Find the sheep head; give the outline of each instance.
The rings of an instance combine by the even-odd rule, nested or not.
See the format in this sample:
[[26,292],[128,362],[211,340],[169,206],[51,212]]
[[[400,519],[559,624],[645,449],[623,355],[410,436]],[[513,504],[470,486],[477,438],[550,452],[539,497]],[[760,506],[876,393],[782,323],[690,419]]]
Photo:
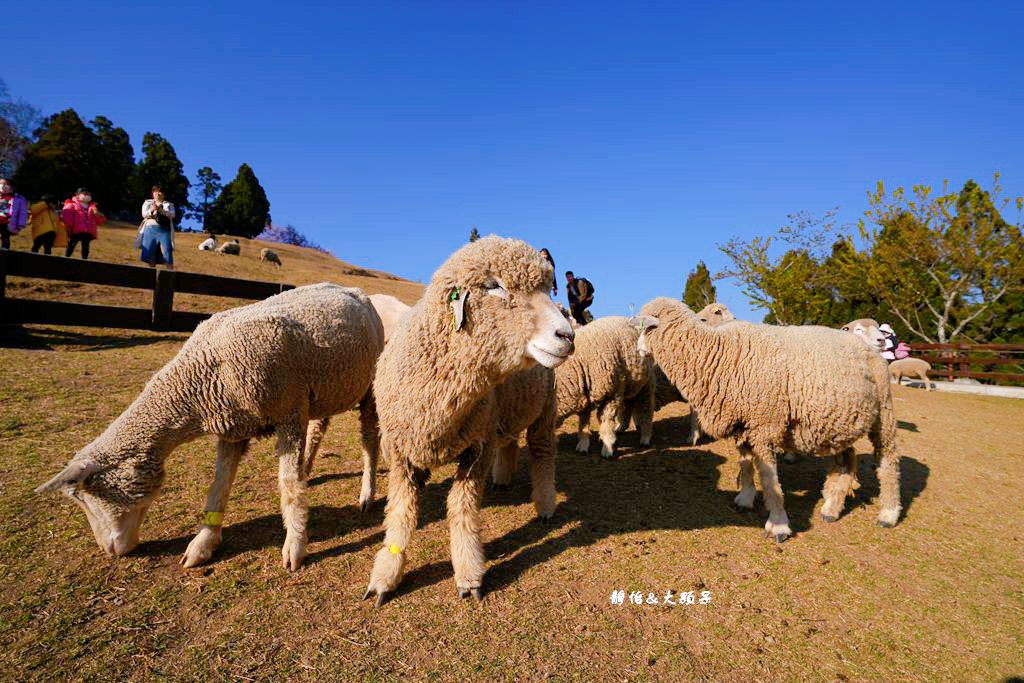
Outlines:
[[139,544],[139,529],[149,507],[162,482],[162,470],[155,477],[143,478],[130,467],[127,460],[116,464],[105,464],[98,456],[93,443],[78,453],[64,470],[36,489],[37,493],[60,491],[73,500],[85,513],[98,545],[108,554],[120,556],[132,551]]
[[698,319],[702,322],[714,326],[737,319],[735,317],[724,303],[716,303],[709,304],[696,314]]
[[565,361],[574,349],[574,332],[549,295],[554,280],[553,267],[539,252],[520,240],[488,236],[466,245],[457,251],[438,269],[424,295],[438,313],[436,323],[438,334],[464,335],[482,347],[480,351],[504,373],[525,369],[537,362],[552,369]]
[[878,322],[873,319],[858,319],[848,323],[841,328],[843,331],[850,332],[862,339],[869,347],[878,352],[882,352],[885,348],[885,335],[880,331]]
[[637,344],[637,349],[643,356],[652,356],[652,352],[650,346],[647,334],[658,326],[660,322],[656,317],[649,315],[638,315],[630,318],[630,325],[637,329],[639,333]]

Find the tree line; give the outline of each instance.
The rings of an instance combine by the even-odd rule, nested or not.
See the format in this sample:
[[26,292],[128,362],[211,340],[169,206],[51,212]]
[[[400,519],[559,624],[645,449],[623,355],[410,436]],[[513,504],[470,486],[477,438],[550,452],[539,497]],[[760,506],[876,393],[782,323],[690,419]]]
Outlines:
[[243,162],[232,181],[222,186],[220,176],[209,166],[198,169],[194,183],[190,183],[170,141],[156,132],[147,132],[142,139],[142,158],[138,163],[128,133],[103,115],[86,122],[71,108],[39,120],[39,111],[23,101],[12,99],[5,83],[0,79],[0,173],[10,176],[19,193],[35,201],[45,193],[68,198],[80,187],[87,187],[106,215],[123,220],[136,220],[143,201],[150,197],[152,185],[160,185],[166,198],[177,207],[179,216],[196,221],[205,232],[252,237],[261,232],[270,222],[269,199],[251,167]]
[[[837,226],[835,209],[819,217],[803,212],[790,215],[787,224],[772,234],[747,240],[734,239],[718,247],[731,262],[715,276],[735,279],[750,302],[768,311],[764,322],[789,325],[812,324],[839,327],[853,319],[868,318],[890,323],[901,339],[932,343],[1024,343],[1024,247],[1020,218],[1024,201],[1003,199],[998,173],[987,191],[971,179],[956,193],[945,184],[938,194],[924,184],[889,192],[881,182],[869,196],[869,208],[855,226]],[[700,263],[687,279],[684,299],[695,311],[714,298],[715,292],[707,267]],[[1003,212],[1016,208],[1017,223],[1005,221]],[[787,248],[779,255],[773,245],[779,241]]]

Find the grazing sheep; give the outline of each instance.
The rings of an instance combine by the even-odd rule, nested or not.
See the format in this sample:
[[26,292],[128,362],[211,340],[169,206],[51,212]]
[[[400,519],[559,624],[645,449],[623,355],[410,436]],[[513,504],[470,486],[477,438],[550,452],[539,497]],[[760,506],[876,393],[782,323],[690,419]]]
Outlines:
[[495,388],[514,374],[538,364],[551,368],[563,362],[573,350],[573,332],[548,296],[553,280],[552,267],[537,251],[522,241],[489,236],[468,244],[453,254],[434,274],[422,297],[397,327],[379,359],[374,385],[380,422],[381,453],[389,465],[384,545],[377,554],[365,598],[377,595],[376,605],[382,604],[404,575],[407,549],[417,524],[418,481],[426,470],[457,460],[458,467],[447,503],[454,577],[459,596],[481,598],[484,561],[479,504],[484,481],[493,457],[492,445],[502,430]]
[[216,247],[216,242],[215,237],[211,236],[201,242],[198,246],[198,251],[215,251]]
[[282,512],[287,533],[282,553],[285,568],[297,570],[305,554],[308,505],[303,461],[308,421],[338,413],[360,404],[364,448],[373,448],[375,413],[369,388],[384,338],[380,319],[361,290],[324,283],[289,290],[264,301],[218,313],[200,325],[174,358],[149,381],[139,396],[98,438],[78,452],[62,472],[38,488],[38,492],[61,489],[83,508],[101,549],[122,556],[137,546],[139,526],[163,483],[165,458],[179,445],[207,433],[217,436],[216,478],[207,495],[203,527],[189,545],[180,563],[189,568],[207,561],[220,541],[223,515],[237,467],[251,439],[276,434]]
[[216,253],[231,255],[240,255],[240,245],[237,239],[233,239],[223,244],[216,249]]
[[269,248],[263,247],[260,252],[259,261],[266,263],[274,263],[279,269],[283,265],[278,254],[277,254]]
[[601,455],[606,458],[613,458],[616,426],[621,421],[628,423],[631,416],[638,424],[641,445],[648,445],[651,438],[655,382],[653,364],[649,354],[637,348],[641,330],[624,317],[609,316],[596,319],[576,330],[576,353],[555,371],[555,382],[557,425],[571,415],[578,415],[578,452],[587,452],[590,443],[589,426],[591,412],[596,410],[600,424],[599,435],[602,445]]
[[879,328],[879,324],[873,319],[857,319],[842,326],[842,330],[854,334],[864,341],[868,346],[877,352],[881,353],[885,348],[886,335]]
[[931,390],[931,383],[927,374],[931,369],[930,363],[922,359],[908,357],[890,362],[888,367],[891,377],[895,380],[897,384],[901,384],[903,376],[912,377],[917,376],[925,386],[926,390]]
[[832,522],[840,515],[845,498],[856,488],[856,455],[852,444],[863,435],[871,438],[878,463],[881,505],[878,521],[883,526],[895,526],[899,516],[899,459],[895,449],[896,421],[892,406],[892,393],[885,361],[861,341],[835,329],[810,326],[785,327],[734,322],[715,328],[700,324],[689,308],[677,301],[662,297],[644,305],[645,338],[658,364],[698,411],[702,428],[715,438],[734,436],[741,455],[739,480],[742,488],[735,501],[739,507],[752,508],[756,492],[753,480],[753,464],[757,462],[770,515],[764,530],[780,542],[791,534],[776,471],[776,455],[784,451],[835,455],[835,463],[824,484],[822,518]]

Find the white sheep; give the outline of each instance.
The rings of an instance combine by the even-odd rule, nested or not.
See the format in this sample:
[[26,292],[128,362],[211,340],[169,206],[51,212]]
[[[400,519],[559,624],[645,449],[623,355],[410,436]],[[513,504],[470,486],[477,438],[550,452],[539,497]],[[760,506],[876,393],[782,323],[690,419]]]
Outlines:
[[572,357],[555,371],[556,424],[560,424],[571,415],[578,416],[578,431],[577,452],[587,452],[590,443],[589,424],[592,411],[597,411],[599,423],[599,437],[602,443],[601,455],[606,458],[614,457],[616,424],[620,422],[628,423],[630,416],[636,421],[640,432],[640,443],[645,446],[650,443],[654,405],[654,369],[650,355],[637,348],[641,330],[624,317],[609,316],[596,319],[576,330],[576,350]]
[[853,320],[840,328],[844,331],[852,333],[863,341],[872,349],[880,353],[885,349],[885,344],[886,336],[879,328],[877,321],[869,318]]
[[240,245],[237,239],[233,239],[217,247],[216,253],[220,254],[235,255],[240,255]]
[[895,526],[899,516],[899,458],[895,449],[896,424],[886,362],[860,340],[838,330],[812,326],[785,327],[734,322],[714,328],[699,323],[689,308],[677,301],[661,297],[643,306],[645,339],[665,373],[695,407],[703,430],[717,438],[734,436],[741,455],[739,481],[742,488],[735,501],[740,508],[752,508],[755,496],[752,465],[758,464],[766,504],[770,514],[764,530],[780,542],[791,534],[776,471],[776,455],[784,451],[835,456],[835,463],[824,484],[822,519],[833,522],[842,511],[844,500],[856,487],[856,453],[852,445],[859,437],[868,436],[874,445],[882,503],[877,522],[884,526]]
[[259,260],[264,263],[273,263],[280,269],[283,265],[277,253],[268,248],[265,247],[260,250]]
[[931,369],[930,363],[922,359],[909,357],[901,359],[895,360],[889,363],[889,372],[891,376],[896,383],[901,385],[903,376],[911,377],[915,376],[919,378],[927,390],[931,391],[931,383],[927,374]]
[[374,385],[380,422],[381,451],[389,466],[384,545],[377,554],[365,597],[376,595],[380,606],[403,578],[409,544],[417,523],[418,481],[422,472],[452,461],[459,462],[448,500],[452,564],[459,596],[481,598],[484,561],[479,504],[486,474],[491,469],[495,438],[500,429],[494,389],[513,374],[539,364],[552,368],[563,362],[573,350],[573,332],[548,296],[553,280],[552,266],[536,250],[521,241],[489,236],[468,244],[453,254],[434,274],[422,297],[396,328],[379,359]]
[[216,241],[214,236],[211,236],[199,243],[198,248],[199,251],[216,251]]
[[38,488],[39,492],[61,489],[84,510],[101,549],[120,556],[137,546],[140,524],[163,483],[165,458],[179,445],[207,433],[217,437],[216,477],[207,497],[203,527],[189,545],[181,561],[188,568],[207,561],[220,541],[223,515],[237,467],[251,439],[276,433],[282,513],[287,533],[282,553],[284,567],[295,571],[305,556],[308,507],[304,460],[308,422],[360,406],[364,448],[374,448],[375,415],[370,384],[385,339],[380,319],[361,290],[324,283],[293,289],[260,302],[218,313],[200,325],[172,360],[153,376],[133,403],[94,441],[79,451],[63,471]]

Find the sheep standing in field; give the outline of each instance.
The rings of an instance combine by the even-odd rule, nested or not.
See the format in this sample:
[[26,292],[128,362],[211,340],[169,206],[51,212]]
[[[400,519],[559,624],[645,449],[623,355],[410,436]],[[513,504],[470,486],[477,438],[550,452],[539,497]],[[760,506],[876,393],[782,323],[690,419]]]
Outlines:
[[501,430],[495,388],[515,373],[539,364],[549,367],[560,365],[573,351],[573,331],[547,295],[553,284],[552,266],[534,249],[521,241],[489,236],[463,246],[436,271],[419,301],[400,322],[379,358],[374,386],[380,423],[381,451],[389,466],[384,545],[377,554],[365,597],[377,596],[377,606],[396,588],[404,573],[407,549],[417,524],[418,485],[425,470],[456,460],[458,467],[447,503],[454,578],[460,596],[480,598],[484,564],[479,505],[485,477],[492,465],[494,436]]
[[825,502],[821,512],[824,521],[835,521],[841,512],[846,497],[856,488],[856,455],[852,444],[863,435],[871,438],[878,463],[881,504],[878,521],[883,526],[895,526],[899,516],[899,459],[895,449],[896,421],[892,406],[892,393],[885,361],[859,339],[838,330],[809,326],[784,327],[735,322],[715,328],[700,324],[689,308],[677,301],[662,297],[646,304],[640,312],[648,328],[643,334],[659,365],[698,411],[702,428],[715,438],[734,436],[741,455],[739,481],[742,489],[735,499],[738,507],[752,508],[756,494],[752,473],[755,461],[760,472],[765,501],[770,513],[764,530],[780,542],[791,534],[776,471],[776,455],[782,452],[834,455],[835,461],[822,489]]
[[931,390],[931,383],[927,374],[931,369],[930,363],[922,359],[908,357],[890,362],[888,368],[891,376],[899,385],[904,376],[911,377],[918,377],[923,384],[926,390]]
[[268,248],[265,247],[261,249],[259,259],[263,263],[274,263],[279,269],[283,265],[278,254]]
[[181,561],[188,568],[207,561],[220,541],[223,515],[237,467],[251,439],[276,433],[282,513],[287,532],[282,554],[285,568],[297,570],[306,554],[307,486],[303,463],[308,422],[360,406],[364,449],[373,445],[375,414],[370,387],[377,357],[385,342],[379,317],[361,290],[324,283],[293,289],[257,303],[216,314],[197,328],[175,357],[149,381],[137,399],[94,441],[78,452],[63,471],[36,490],[40,492],[60,489],[76,501],[85,512],[100,548],[120,556],[137,546],[139,526],[163,483],[165,458],[179,445],[207,433],[217,436],[216,478],[208,493],[202,529],[189,545]]
[[596,319],[576,330],[576,353],[555,371],[555,384],[557,425],[573,414],[578,416],[578,439],[576,448],[577,452],[587,452],[590,444],[589,424],[592,411],[597,411],[599,423],[599,437],[602,443],[601,455],[606,458],[614,457],[616,424],[621,420],[627,423],[631,416],[638,424],[641,445],[648,445],[651,439],[655,381],[653,363],[649,355],[637,348],[641,330],[624,317],[609,316]]
[[198,248],[199,251],[211,251],[211,252],[216,250],[216,241],[214,236],[211,236],[199,243]]
[[223,244],[216,249],[216,253],[230,255],[240,255],[240,245],[237,239],[233,239]]

